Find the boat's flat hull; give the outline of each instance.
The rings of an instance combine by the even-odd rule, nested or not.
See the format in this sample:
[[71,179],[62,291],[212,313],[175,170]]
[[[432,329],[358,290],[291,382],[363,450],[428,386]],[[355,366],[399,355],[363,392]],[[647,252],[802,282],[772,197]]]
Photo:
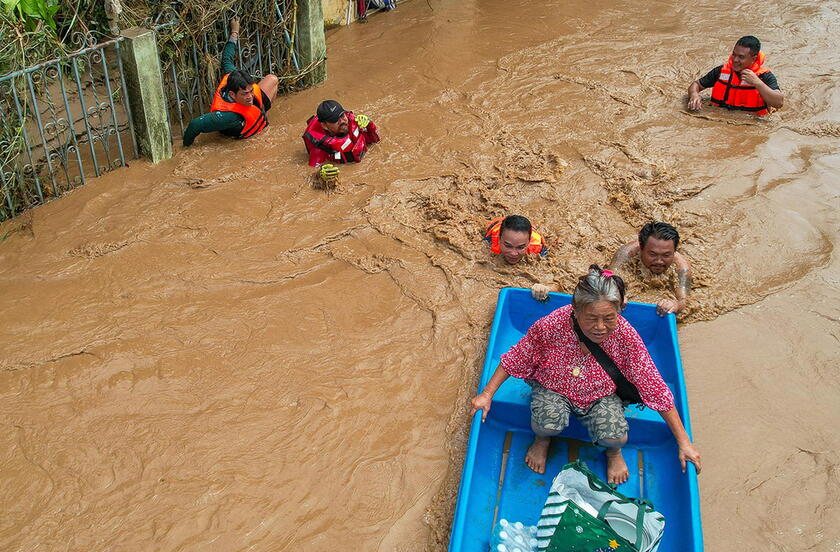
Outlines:
[[[605,478],[605,459],[601,450],[590,445],[585,429],[575,420],[559,439],[553,439],[545,475],[541,476],[531,471],[524,463],[525,452],[532,439],[529,410],[530,388],[521,380],[510,378],[496,393],[487,422],[480,423],[480,413],[473,419],[450,541],[449,552],[484,552],[488,550],[494,522],[501,518],[532,524],[536,523],[554,476],[572,455],[579,455],[593,471]],[[630,479],[617,489],[624,494],[649,499],[666,518],[666,530],[659,552],[699,552],[703,550],[696,472],[691,464],[686,474],[682,474],[677,457],[677,447],[666,424],[656,412],[649,409],[640,411],[632,407],[626,411],[630,425],[629,442],[623,451],[630,470]],[[505,287],[500,293],[479,388],[483,388],[497,367],[500,356],[521,338],[533,322],[552,311],[570,302],[570,295],[552,293],[548,302],[541,303],[531,299],[529,290]],[[690,425],[674,316],[658,317],[653,305],[631,303],[623,314],[641,335],[663,377],[674,393],[677,408],[690,435]]]

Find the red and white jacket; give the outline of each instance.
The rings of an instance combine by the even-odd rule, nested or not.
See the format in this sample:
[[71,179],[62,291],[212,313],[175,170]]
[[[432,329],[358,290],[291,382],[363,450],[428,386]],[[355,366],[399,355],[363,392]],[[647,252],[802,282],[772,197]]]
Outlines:
[[315,116],[310,117],[307,121],[307,127],[302,137],[309,155],[309,165],[315,167],[319,166],[324,163],[339,163],[360,162],[367,150],[367,146],[380,140],[376,125],[371,121],[365,130],[361,130],[356,122],[353,112],[345,111],[348,118],[348,134],[341,136],[329,135]]

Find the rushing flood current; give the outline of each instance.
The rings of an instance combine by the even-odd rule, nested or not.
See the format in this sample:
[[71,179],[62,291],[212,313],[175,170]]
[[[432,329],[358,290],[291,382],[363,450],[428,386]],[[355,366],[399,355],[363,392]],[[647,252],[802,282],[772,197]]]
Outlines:
[[[694,432],[705,462],[700,481],[707,550],[840,551],[839,463],[840,264],[836,251],[840,226],[838,40],[840,2],[828,1],[713,2],[416,0],[329,35],[330,77],[324,85],[276,100],[268,131],[243,143],[202,135],[195,146],[156,166],[139,161],[0,227],[0,399],[0,550],[171,550],[404,551],[445,550],[466,438],[467,401],[475,387],[497,292],[502,285],[554,284],[565,290],[592,261],[602,263],[648,219],[667,219],[683,232],[682,252],[694,263],[697,285],[680,331]],[[684,111],[684,92],[692,79],[723,62],[737,37],[757,34],[786,96],[786,108],[764,120],[707,107],[698,113]],[[344,168],[335,193],[312,190],[300,136],[305,120],[325,97],[376,120],[384,137],[361,164]],[[478,241],[482,222],[510,212],[527,214],[550,241],[549,259],[508,267],[490,258]],[[632,299],[653,301],[663,293],[660,283],[631,278]]]

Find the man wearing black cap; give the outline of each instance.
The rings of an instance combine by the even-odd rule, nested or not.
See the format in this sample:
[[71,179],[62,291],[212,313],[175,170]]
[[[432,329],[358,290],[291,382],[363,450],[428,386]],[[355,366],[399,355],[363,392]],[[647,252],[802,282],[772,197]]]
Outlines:
[[346,111],[336,100],[326,100],[319,105],[315,115],[307,121],[308,125],[303,135],[303,139],[309,155],[309,165],[315,167],[331,163],[359,162],[367,151],[367,146],[380,140],[376,125],[367,117],[363,115],[355,116],[352,111]]

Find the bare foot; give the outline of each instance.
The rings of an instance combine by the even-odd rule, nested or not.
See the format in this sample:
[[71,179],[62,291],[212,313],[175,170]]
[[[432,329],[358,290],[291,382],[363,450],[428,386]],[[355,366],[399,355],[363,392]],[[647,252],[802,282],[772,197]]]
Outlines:
[[621,449],[607,449],[606,453],[607,459],[607,482],[611,484],[621,484],[627,481],[629,477],[629,473],[628,468],[622,454]]
[[529,447],[525,459],[526,464],[535,472],[541,474],[545,473],[545,468],[550,442],[550,437],[545,437],[537,436]]

